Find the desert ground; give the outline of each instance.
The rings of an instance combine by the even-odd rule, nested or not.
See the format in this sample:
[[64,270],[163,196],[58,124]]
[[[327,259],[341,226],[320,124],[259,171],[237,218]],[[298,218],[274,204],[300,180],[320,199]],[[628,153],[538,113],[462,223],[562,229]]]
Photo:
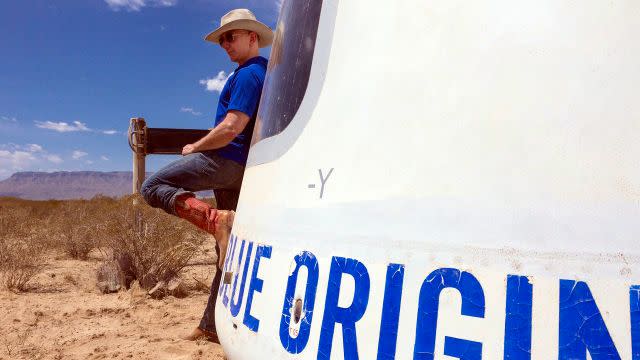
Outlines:
[[[180,282],[180,293],[149,296],[149,290],[153,283],[141,287],[137,279],[115,292],[106,292],[98,287],[98,270],[113,259],[114,248],[122,254],[127,248],[104,239],[92,242],[86,255],[78,256],[77,249],[78,244],[98,237],[97,227],[90,227],[88,232],[74,231],[70,237],[58,236],[56,222],[60,222],[65,208],[76,210],[80,205],[103,209],[112,201],[103,199],[98,201],[67,203],[61,202],[53,203],[23,202],[15,200],[0,202],[0,338],[0,360],[19,359],[225,359],[221,345],[203,339],[196,341],[181,340],[181,336],[189,334],[198,324],[208,298],[209,289],[215,270],[214,238],[199,231],[192,238],[198,240],[189,242],[191,254],[175,260],[176,249],[184,249],[186,242],[182,240],[160,246],[163,238],[150,231],[146,247],[158,246],[155,250],[149,249],[155,259],[172,260],[171,266]],[[29,280],[17,286],[7,279],[16,274],[28,274]],[[167,226],[177,227],[172,219],[163,217],[158,222],[159,229],[167,233]],[[165,276],[157,270],[158,264],[152,264],[144,271]],[[133,257],[140,270],[148,259]],[[71,222],[81,224],[82,216]],[[37,222],[44,222],[47,226],[36,227]],[[42,213],[54,214],[46,220]],[[99,220],[90,223],[108,224]]]
[[209,284],[215,271],[212,257],[213,239],[204,243],[202,254],[191,261],[194,265],[187,266],[182,274],[189,294],[183,298],[169,296],[155,300],[135,283],[130,289],[104,295],[96,286],[96,270],[102,260],[99,252],[92,252],[86,261],[68,259],[62,254],[51,254],[42,272],[33,278],[25,291],[17,293],[4,289],[0,291],[0,349],[0,359],[220,359],[224,358],[221,345],[204,340],[194,342],[181,340],[180,336],[187,334],[198,324],[208,297],[203,284]]

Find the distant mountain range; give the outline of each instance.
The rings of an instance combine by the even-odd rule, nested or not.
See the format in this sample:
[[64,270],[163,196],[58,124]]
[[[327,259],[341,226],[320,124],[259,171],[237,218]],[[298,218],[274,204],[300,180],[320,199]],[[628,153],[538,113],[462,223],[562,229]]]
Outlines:
[[19,172],[0,182],[0,196],[7,196],[35,200],[60,199],[88,199],[100,194],[107,196],[116,197],[132,193],[132,172],[111,172],[79,171],[77,172]]
[[[45,200],[54,199],[58,200],[77,199],[89,199],[97,195],[116,197],[132,194],[132,172],[121,171],[117,172],[80,171],[71,172],[63,171],[61,172],[21,172],[15,173],[7,179],[0,181],[0,197],[14,197],[32,200]],[[196,193],[198,197],[213,197],[212,191],[201,191]],[[145,176],[149,176],[153,173],[147,172]]]

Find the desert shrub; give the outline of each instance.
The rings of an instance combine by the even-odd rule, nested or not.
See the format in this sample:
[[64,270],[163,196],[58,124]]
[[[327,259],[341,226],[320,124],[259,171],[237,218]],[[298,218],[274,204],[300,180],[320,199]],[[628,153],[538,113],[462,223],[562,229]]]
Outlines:
[[138,202],[138,205],[133,205],[134,197],[128,197],[122,199],[113,215],[105,224],[103,229],[108,247],[124,273],[130,277],[129,282],[134,279],[138,280],[143,288],[148,289],[153,288],[158,282],[163,281],[167,282],[178,275],[193,257],[196,253],[204,237],[190,224],[156,209],[151,208]]
[[89,252],[100,245],[99,229],[102,224],[98,219],[98,209],[86,201],[68,201],[61,205],[54,216],[50,219],[49,226],[49,230],[58,238],[57,245],[63,249],[72,259],[87,260]]
[[[40,242],[48,248],[54,248],[59,246],[59,238],[57,228],[54,226],[61,214],[60,210],[64,202],[56,200],[39,201],[35,201],[12,198],[4,198],[0,197],[0,239],[5,238],[9,236],[13,238],[20,238],[28,235],[32,240]],[[14,225],[1,223],[12,217],[18,221],[13,221]]]
[[41,245],[36,242],[29,241],[29,239],[23,240],[8,240],[0,242],[0,252],[2,252],[2,263],[0,266],[0,270],[2,274],[2,282],[7,289],[14,291],[24,291],[28,289],[28,284],[33,277],[42,272],[44,265],[44,252]]
[[25,224],[28,220],[28,209],[10,206],[1,203],[0,208],[0,240],[11,238],[18,238],[24,236],[27,232],[28,226]]
[[78,227],[71,228],[63,244],[65,252],[74,259],[86,260],[90,251],[96,247],[98,241],[94,238],[95,234],[94,230],[98,225],[79,225]]
[[44,247],[38,240],[36,235],[30,230],[28,221],[29,209],[19,208],[7,209],[5,206],[0,209],[0,278],[4,286],[8,289],[14,291],[25,291],[30,280],[42,271],[44,258]]
[[147,291],[160,282],[168,283],[177,276],[193,257],[206,236],[187,222],[148,206],[140,197],[130,196],[118,199],[97,196],[90,200],[65,200],[33,201],[11,198],[0,198],[0,270],[12,289],[24,289],[30,279],[42,270],[42,253],[54,248],[62,250],[72,258],[85,260],[93,249],[101,251],[106,261],[116,261],[123,274],[123,285],[128,286],[136,278]]

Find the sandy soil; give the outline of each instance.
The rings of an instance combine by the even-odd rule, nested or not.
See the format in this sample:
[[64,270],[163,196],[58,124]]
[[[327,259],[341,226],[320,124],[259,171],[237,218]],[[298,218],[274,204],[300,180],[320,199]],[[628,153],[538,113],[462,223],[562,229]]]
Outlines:
[[5,290],[0,290],[0,359],[225,359],[220,345],[203,340],[193,342],[181,340],[180,336],[188,334],[198,323],[209,296],[202,284],[210,285],[215,269],[213,262],[215,256],[209,249],[213,248],[212,242],[208,242],[203,249],[202,255],[193,261],[194,265],[187,267],[183,276],[190,294],[184,298],[167,297],[158,301],[153,299],[138,287],[112,294],[101,294],[96,285],[95,271],[102,259],[98,252],[92,253],[88,261],[71,260],[59,254],[52,254],[43,273],[33,279],[28,292],[16,294]]

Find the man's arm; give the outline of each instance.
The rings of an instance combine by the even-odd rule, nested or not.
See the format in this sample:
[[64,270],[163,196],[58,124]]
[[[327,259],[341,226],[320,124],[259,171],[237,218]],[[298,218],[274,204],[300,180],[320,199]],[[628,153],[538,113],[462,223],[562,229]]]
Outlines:
[[187,155],[196,152],[221,148],[228,144],[244,130],[250,119],[248,115],[240,111],[230,110],[223,121],[214,128],[206,135],[195,143],[186,145],[182,148],[182,155]]

